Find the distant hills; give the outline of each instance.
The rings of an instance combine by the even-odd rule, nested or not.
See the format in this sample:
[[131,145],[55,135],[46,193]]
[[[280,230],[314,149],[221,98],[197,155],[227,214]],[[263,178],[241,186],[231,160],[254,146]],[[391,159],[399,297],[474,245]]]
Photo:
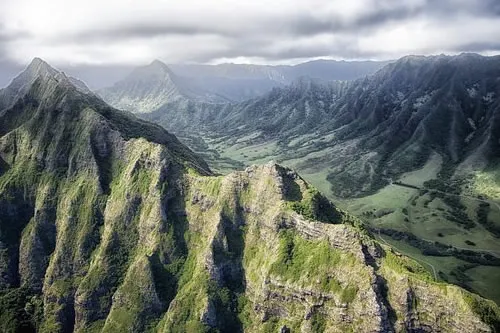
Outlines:
[[322,81],[353,80],[375,72],[390,62],[362,61],[350,61],[316,60],[292,66],[279,65],[275,66],[234,64],[208,65],[168,65],[176,74],[188,78],[193,83],[236,102],[260,96],[268,92],[275,87],[284,87],[301,78],[308,78]]

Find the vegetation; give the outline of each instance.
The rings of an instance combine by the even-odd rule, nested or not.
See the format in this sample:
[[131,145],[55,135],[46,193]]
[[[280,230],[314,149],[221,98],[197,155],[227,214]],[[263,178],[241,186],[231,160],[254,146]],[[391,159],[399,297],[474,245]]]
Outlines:
[[379,229],[378,231],[383,234],[387,235],[397,240],[404,240],[409,244],[421,250],[423,255],[436,256],[452,256],[471,263],[475,263],[483,265],[500,266],[500,258],[490,255],[492,254],[466,250],[462,250],[437,242],[429,242],[421,239],[410,233],[388,229]]
[[493,328],[496,332],[500,331],[500,309],[491,301],[481,298],[476,295],[469,293],[464,293],[464,299],[474,312],[478,314],[482,320]]
[[488,217],[490,210],[490,204],[485,202],[481,202],[478,207],[476,212],[477,214],[477,219],[480,224],[481,224],[489,231],[494,235],[499,238],[500,238],[500,225],[499,225],[488,218]]
[[3,290],[0,294],[0,330],[3,332],[36,332],[43,318],[43,304],[40,298],[32,293],[28,288],[13,288],[11,289]]
[[326,325],[327,321],[324,314],[323,314],[319,311],[314,311],[314,312],[311,317],[311,331],[317,333],[321,333],[325,332],[326,328]]
[[302,215],[307,219],[330,223],[337,223],[341,222],[341,215],[331,202],[314,188],[310,187],[302,196],[301,201],[292,201],[287,203],[289,208]]
[[405,256],[403,256],[392,251],[386,251],[384,259],[384,264],[385,264],[396,272],[408,274],[409,273],[413,274],[421,279],[425,281],[434,281],[434,279],[430,273],[417,262]]
[[270,272],[291,283],[297,283],[304,286],[310,284],[314,280],[319,281],[318,284],[324,292],[340,293],[340,300],[345,303],[349,303],[353,301],[357,293],[357,288],[354,286],[347,286],[343,288],[335,276],[335,267],[340,264],[346,265],[353,262],[353,258],[344,258],[347,254],[342,254],[332,248],[326,241],[314,242],[305,240],[289,230],[284,230],[280,232],[280,246],[277,260],[272,264]]

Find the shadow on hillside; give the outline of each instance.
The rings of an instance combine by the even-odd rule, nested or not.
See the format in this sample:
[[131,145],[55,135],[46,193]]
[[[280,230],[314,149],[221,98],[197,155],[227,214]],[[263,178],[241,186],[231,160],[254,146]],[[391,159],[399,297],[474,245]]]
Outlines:
[[0,156],[0,177],[10,169],[10,167]]

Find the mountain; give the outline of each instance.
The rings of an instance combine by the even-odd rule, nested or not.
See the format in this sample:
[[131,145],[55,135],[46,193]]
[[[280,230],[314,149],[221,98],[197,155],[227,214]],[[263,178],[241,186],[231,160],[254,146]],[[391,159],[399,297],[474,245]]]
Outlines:
[[315,60],[295,65],[281,65],[277,66],[263,65],[230,64],[210,65],[170,65],[173,71],[179,75],[188,78],[199,85],[218,93],[234,101],[242,101],[261,96],[277,87],[284,87],[303,77],[324,81],[353,80],[373,73],[390,62],[360,61]]
[[[339,81],[326,84],[321,81],[302,78],[287,88],[276,88],[264,96],[237,104],[222,106],[192,103],[187,110],[179,105],[162,107],[144,117],[167,128],[206,159],[214,170],[225,173],[256,163],[264,163],[271,159],[296,170],[337,204],[362,219],[366,227],[406,254],[418,259],[442,281],[453,282],[500,302],[500,295],[496,283],[500,277],[500,242],[500,170],[499,166],[500,100],[500,57],[486,57],[470,54],[435,57],[408,56],[386,66],[375,74],[353,81]],[[460,251],[469,251],[470,256]]]
[[[331,187],[335,194],[341,196],[361,195],[371,193],[402,173],[422,167],[434,151],[439,153],[448,165],[465,170],[469,164],[481,170],[496,162],[500,129],[499,116],[499,93],[500,57],[485,57],[468,54],[458,56],[407,57],[388,65],[373,75],[353,81],[338,81],[326,84],[316,80],[300,79],[288,87],[274,90],[262,97],[229,106],[194,105],[187,111],[178,106],[174,107],[163,106],[146,117],[174,131],[205,133],[212,137],[232,137],[230,143],[251,135],[248,145],[274,142],[277,146],[268,156],[283,161],[300,157],[302,161],[298,169],[306,169],[308,164],[330,170],[328,179],[332,184],[343,185]],[[323,151],[321,158],[317,157]]]
[[461,332],[490,332],[500,329],[500,310],[495,304],[455,286],[437,282],[416,262],[375,241],[360,225],[358,220],[337,208],[293,171],[273,163],[252,167],[224,176],[214,176],[203,161],[162,128],[110,107],[97,97],[80,90],[68,78],[41,61],[36,60],[20,77],[29,77],[30,85],[11,86],[3,93],[0,120],[0,325],[3,332],[115,332],[130,331],[191,332],[332,331],[378,332],[439,330]]
[[106,102],[120,109],[142,113],[152,112],[167,103],[187,103],[188,101],[221,102],[228,102],[223,98],[207,92],[193,84],[188,83],[185,79],[176,75],[162,62],[155,60],[149,65],[137,68],[124,79],[118,82],[111,87],[100,90],[99,93]]
[[232,64],[210,65],[167,65],[155,59],[150,65],[136,68],[128,76],[111,87],[97,91],[105,101],[116,107],[137,113],[148,113],[165,106],[187,108],[187,104],[194,103],[224,104],[244,101],[264,95],[277,87],[284,87],[303,77],[322,81],[349,80],[361,77],[374,72],[382,67],[386,62],[341,62],[325,60],[309,62],[293,66],[275,66]]
[[372,74],[393,61],[349,61],[321,60],[321,59],[290,66],[278,66],[279,70],[283,73],[284,77],[290,82],[294,81],[302,77],[306,77],[314,79],[319,79],[325,81],[348,81],[357,79]]
[[42,60],[38,58],[35,58],[25,71],[24,71],[13,80],[7,88],[0,90],[0,109],[10,106],[19,96],[25,94],[27,91],[38,77],[48,78],[55,77],[62,80],[65,77],[75,85],[80,91],[93,94],[87,86],[81,81],[72,77],[68,77],[63,73],[58,72],[49,66]]

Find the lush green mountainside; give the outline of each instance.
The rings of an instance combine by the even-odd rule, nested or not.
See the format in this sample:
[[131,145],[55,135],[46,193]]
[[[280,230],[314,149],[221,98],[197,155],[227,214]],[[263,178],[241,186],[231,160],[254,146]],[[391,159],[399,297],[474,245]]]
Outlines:
[[[156,111],[143,116],[169,129],[207,160],[213,169],[224,173],[250,164],[264,163],[272,159],[297,170],[308,180],[340,205],[362,218],[368,226],[383,233],[386,240],[416,258],[440,279],[458,284],[499,301],[500,297],[497,282],[500,277],[500,266],[497,259],[500,254],[500,185],[498,169],[500,121],[500,58],[463,54],[458,56],[406,57],[386,66],[375,74],[355,81],[324,83],[306,79],[299,80],[289,87],[272,91],[263,97],[236,104],[218,105],[194,102],[165,104]],[[460,252],[471,251],[472,255]]]
[[35,73],[33,83],[11,106],[0,111],[0,323],[2,331],[79,332],[184,332],[217,331],[227,332],[248,331],[378,332],[437,330],[463,332],[486,332],[498,329],[500,314],[496,305],[457,287],[437,282],[415,262],[374,241],[351,216],[339,210],[295,173],[273,163],[222,176],[212,176],[205,163],[161,128],[109,107],[94,96],[78,90],[66,79],[56,74],[45,77]]

